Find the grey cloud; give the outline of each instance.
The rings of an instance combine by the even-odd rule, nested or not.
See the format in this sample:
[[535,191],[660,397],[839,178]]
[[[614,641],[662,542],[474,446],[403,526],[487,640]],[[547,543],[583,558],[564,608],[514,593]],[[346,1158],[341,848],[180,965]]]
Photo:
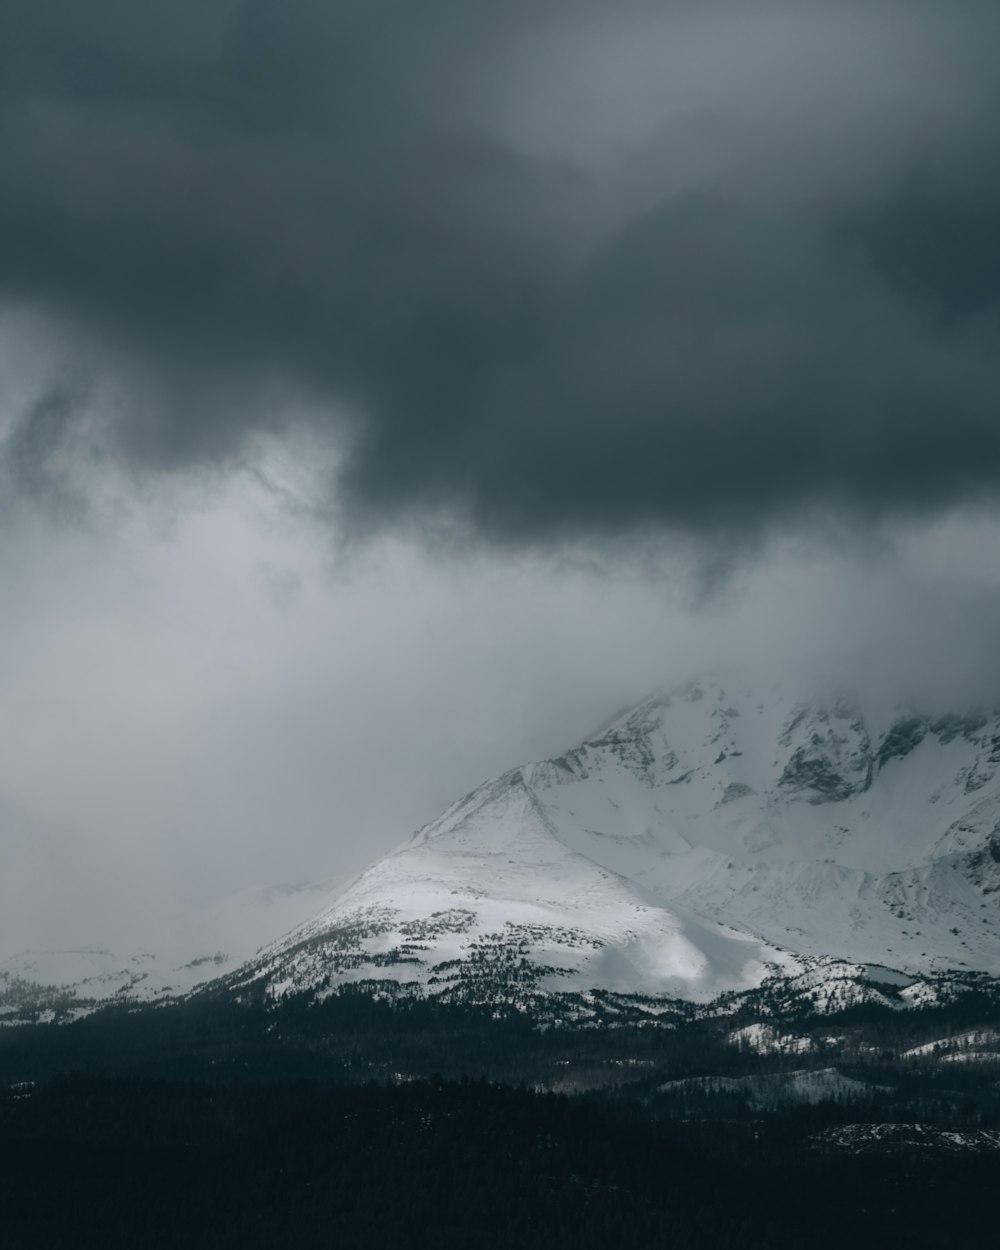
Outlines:
[[[969,319],[995,312],[1000,292],[1000,180],[977,179],[963,186],[960,172],[943,185],[925,171],[915,171],[889,196],[877,204],[858,211],[845,222],[845,238],[857,242],[887,281],[914,301],[920,301],[940,321],[950,327]],[[989,173],[993,163],[984,151],[981,158]]]
[[[0,34],[0,297],[42,311],[129,380],[130,399],[111,419],[112,448],[134,465],[161,471],[235,458],[255,431],[282,431],[297,397],[344,448],[334,494],[348,523],[372,528],[416,517],[458,517],[488,539],[528,543],[674,526],[700,535],[754,533],[832,508],[868,518],[919,512],[994,495],[999,484],[1000,191],[986,158],[1000,129],[987,47],[996,19],[972,0],[935,16],[922,5],[836,6],[853,38],[864,41],[872,11],[905,41],[916,32],[940,50],[961,103],[924,142],[879,99],[878,83],[845,83],[870,109],[841,140],[866,148],[868,121],[902,173],[894,180],[853,178],[819,196],[767,195],[716,166],[709,185],[671,183],[669,139],[649,149],[650,167],[627,188],[614,172],[523,149],[494,117],[497,93],[516,93],[523,50],[550,30],[613,20],[610,5],[371,2],[296,0],[137,6],[106,0],[88,6],[39,0],[6,6]],[[672,18],[724,47],[729,4],[617,7],[667,40]],[[798,44],[802,99],[789,87],[779,101],[800,129],[816,129],[815,166],[833,160],[808,84],[812,43]],[[709,68],[703,92],[723,133],[745,105],[721,71]],[[780,27],[791,7],[759,3],[761,27]],[[797,7],[830,20],[832,3]],[[780,165],[780,135],[761,168]],[[608,66],[626,91],[628,67]],[[38,409],[27,430],[44,434]]]
[[77,396],[67,389],[54,389],[40,396],[24,415],[23,419],[10,436],[7,445],[7,453],[18,477],[37,482],[45,476],[47,465],[51,455],[61,442],[67,426],[71,421],[79,401]]

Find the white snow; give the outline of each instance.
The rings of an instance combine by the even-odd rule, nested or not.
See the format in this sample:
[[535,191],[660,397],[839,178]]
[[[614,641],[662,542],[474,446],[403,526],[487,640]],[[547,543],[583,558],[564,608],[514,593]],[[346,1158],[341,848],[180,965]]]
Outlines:
[[943,1037],[911,1048],[901,1053],[901,1058],[928,1059],[938,1059],[945,1062],[965,1061],[980,1062],[1000,1062],[1000,1051],[983,1049],[990,1046],[997,1048],[1000,1043],[1000,1031],[992,1029],[974,1029]]
[[727,1039],[731,1045],[740,1049],[749,1050],[759,1054],[799,1054],[808,1053],[816,1049],[816,1044],[812,1038],[807,1036],[782,1033],[771,1025],[760,1023],[755,1023],[730,1032]]
[[831,1149],[860,1154],[865,1153],[916,1149],[949,1153],[963,1153],[971,1151],[992,1151],[1000,1149],[1000,1130],[982,1129],[953,1130],[920,1123],[859,1123],[836,1126],[815,1135],[813,1143],[823,1149]]
[[[919,1003],[937,992],[924,979],[949,968],[1000,970],[1000,917],[984,901],[984,879],[998,870],[989,839],[1000,818],[1000,759],[998,718],[933,723],[897,708],[867,712],[844,700],[805,704],[781,693],[725,689],[708,681],[642,704],[560,759],[524,766],[482,786],[365,873],[325,912],[275,945],[247,974],[268,977],[274,993],[348,980],[396,980],[430,992],[446,992],[457,978],[453,969],[487,947],[507,946],[550,971],[537,990],[604,990],[707,1001],[724,991],[750,989],[777,973],[797,979],[797,992],[823,1012],[865,1001],[897,1007]],[[463,913],[464,923],[414,937],[413,927],[449,910]],[[331,960],[328,938],[348,928],[356,934],[352,955]]]

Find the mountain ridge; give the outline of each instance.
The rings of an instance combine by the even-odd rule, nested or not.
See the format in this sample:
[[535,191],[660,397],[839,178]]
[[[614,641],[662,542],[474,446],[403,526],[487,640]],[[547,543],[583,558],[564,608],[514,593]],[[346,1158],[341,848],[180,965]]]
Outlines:
[[474,790],[357,878],[332,907],[283,939],[237,975],[237,984],[263,983],[271,994],[332,992],[351,983],[394,983],[416,993],[470,993],[471,971],[494,964],[494,995],[511,993],[501,952],[512,953],[521,980],[534,994],[597,992],[705,1002],[726,993],[757,990],[772,977],[794,978],[825,962],[894,968],[913,984],[942,973],[1000,971],[1000,918],[989,897],[1000,884],[1000,717],[994,712],[929,716],[901,707],[874,715],[841,696],[825,705],[727,690],[710,680],[644,700],[559,757],[510,770]]
[[[806,700],[776,684],[762,691],[709,678],[652,696],[620,713],[561,756],[516,767],[474,789],[348,883],[319,912],[295,918],[284,936],[266,935],[255,956],[212,964],[213,950],[184,966],[194,973],[161,993],[189,993],[205,969],[211,986],[239,995],[254,990],[274,999],[297,993],[322,997],[354,986],[376,994],[418,994],[458,1001],[512,1003],[535,1009],[547,996],[638,1003],[651,1013],[675,1010],[678,1003],[708,1004],[735,994],[773,993],[822,973],[842,1001],[843,967],[892,969],[895,1002],[926,1001],[934,986],[1000,973],[1000,713],[983,709],[950,714],[837,696]],[[112,992],[150,997],[155,982],[132,978]],[[862,971],[855,975],[859,1000],[883,993]]]

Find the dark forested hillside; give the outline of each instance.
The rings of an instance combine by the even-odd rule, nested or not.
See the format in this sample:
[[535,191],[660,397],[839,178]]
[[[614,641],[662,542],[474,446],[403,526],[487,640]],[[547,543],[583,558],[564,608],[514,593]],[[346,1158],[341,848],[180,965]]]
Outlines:
[[[334,1089],[312,1082],[211,1086],[207,1084],[65,1076],[4,1103],[0,1117],[0,1221],[9,1247],[346,1247],[669,1247],[678,1250],[797,1250],[843,1246],[944,1247],[960,1222],[963,1246],[993,1246],[992,1220],[958,1201],[966,1186],[985,1194],[993,1167],[986,1157],[927,1166],[917,1158],[895,1158],[873,1172],[871,1164],[801,1153],[802,1131],[702,1125],[688,1132],[615,1105],[477,1083],[416,1082],[401,1086]],[[898,1216],[900,1206],[933,1181],[922,1203]]]
[[[382,1248],[661,1247],[679,1250],[815,1250],[893,1246],[901,1250],[992,1249],[996,1242],[991,1192],[1000,1154],[1000,1074],[990,1053],[974,1051],[941,1011],[799,1020],[795,1026],[813,1049],[803,1054],[765,1054],[732,1043],[733,1020],[691,1022],[686,1027],[538,1028],[525,1016],[416,1003],[391,1005],[351,996],[319,1005],[289,1003],[277,1010],[205,1000],[162,1009],[120,1008],[65,1026],[0,1032],[0,1227],[11,1250],[73,1247],[377,1247]],[[944,1064],[912,1048],[949,1031],[966,1062]],[[993,1028],[991,1004],[983,1003],[977,1038]]]

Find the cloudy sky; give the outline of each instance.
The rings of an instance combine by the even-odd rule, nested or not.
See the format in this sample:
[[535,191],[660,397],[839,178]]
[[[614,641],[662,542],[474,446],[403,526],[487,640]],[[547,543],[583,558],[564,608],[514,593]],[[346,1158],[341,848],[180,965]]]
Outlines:
[[83,940],[96,924],[129,930],[153,909],[267,882],[353,872],[484,777],[572,742],[621,704],[709,665],[766,674],[842,667],[964,699],[1000,697],[995,642],[1000,624],[1000,9],[985,0],[531,0],[4,0],[0,31],[0,948]]

